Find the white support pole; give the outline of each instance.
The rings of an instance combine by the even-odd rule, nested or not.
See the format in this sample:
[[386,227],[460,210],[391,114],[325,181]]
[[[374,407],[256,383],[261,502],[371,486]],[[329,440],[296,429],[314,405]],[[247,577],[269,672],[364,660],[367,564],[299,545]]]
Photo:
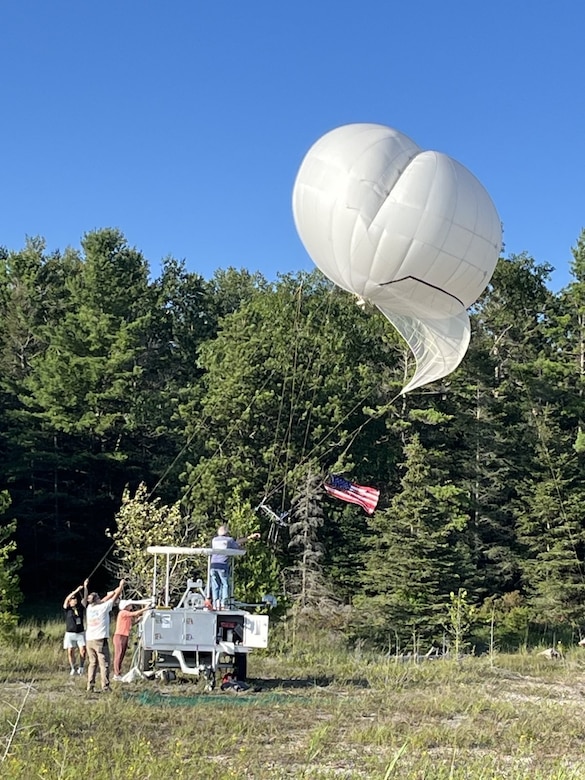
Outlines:
[[165,607],[169,608],[170,596],[170,553],[168,553],[166,559],[166,567],[165,590]]
[[157,583],[157,560],[158,558],[156,554],[154,556],[153,580],[152,590],[153,602],[156,607],[157,597],[156,587]]

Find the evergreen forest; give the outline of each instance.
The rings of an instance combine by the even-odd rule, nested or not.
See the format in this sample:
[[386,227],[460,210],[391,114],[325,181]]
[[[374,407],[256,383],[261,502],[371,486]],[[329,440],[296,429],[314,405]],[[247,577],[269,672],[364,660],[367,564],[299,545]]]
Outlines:
[[[439,642],[463,619],[476,648],[494,641],[504,649],[540,641],[575,641],[585,626],[585,397],[585,230],[575,242],[569,286],[557,293],[549,289],[552,268],[524,254],[501,258],[489,286],[471,311],[473,337],[459,370],[439,382],[401,396],[400,391],[414,364],[409,351],[382,315],[330,283],[320,272],[280,275],[275,282],[247,270],[223,269],[207,280],[172,257],[165,258],[155,279],[145,258],[116,228],[87,232],[79,248],[48,253],[43,239],[30,237],[22,250],[0,249],[0,463],[2,503],[0,567],[16,566],[25,608],[48,603],[58,610],[64,595],[91,573],[96,589],[105,588],[131,551],[148,544],[207,545],[218,523],[226,521],[240,533],[262,532],[243,565],[241,586],[256,595],[272,590],[285,610],[343,633],[350,640],[392,650]],[[370,517],[359,507],[327,496],[322,482],[331,473],[382,491],[377,509]]]

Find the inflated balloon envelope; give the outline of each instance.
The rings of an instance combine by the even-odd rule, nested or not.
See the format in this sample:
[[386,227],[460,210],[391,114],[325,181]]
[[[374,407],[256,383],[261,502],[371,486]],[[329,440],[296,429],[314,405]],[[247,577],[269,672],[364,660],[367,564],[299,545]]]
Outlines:
[[466,309],[474,303],[490,281],[501,250],[502,236],[500,218],[486,190],[466,168],[443,153],[421,150],[410,138],[395,130],[379,124],[351,124],[332,130],[317,141],[304,158],[295,181],[293,196],[294,220],[303,245],[320,270],[336,284],[377,306],[405,339],[416,358],[416,372],[402,390],[402,394],[450,374],[462,361],[470,340],[470,323]]

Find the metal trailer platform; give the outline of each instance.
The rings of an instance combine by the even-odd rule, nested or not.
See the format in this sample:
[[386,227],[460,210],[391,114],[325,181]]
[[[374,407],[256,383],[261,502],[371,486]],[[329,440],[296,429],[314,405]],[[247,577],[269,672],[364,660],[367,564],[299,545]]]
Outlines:
[[[205,676],[209,690],[215,686],[218,673],[232,673],[241,683],[247,679],[247,654],[254,649],[268,647],[269,616],[250,612],[248,608],[271,608],[277,601],[271,596],[265,596],[260,604],[246,604],[233,601],[233,565],[229,593],[229,602],[232,606],[228,609],[214,610],[208,607],[210,556],[219,551],[212,548],[194,548],[153,546],[146,550],[155,556],[151,604],[156,604],[157,594],[163,595],[163,602],[144,614],[139,624],[138,667],[142,673],[155,673],[159,670],[174,670],[186,675]],[[202,580],[188,580],[184,593],[176,606],[170,604],[171,560],[177,556],[207,556],[207,584],[204,591]],[[221,554],[235,558],[245,555],[245,549],[222,549]],[[163,556],[164,566],[160,566],[159,556]],[[161,578],[165,585],[161,590]]]

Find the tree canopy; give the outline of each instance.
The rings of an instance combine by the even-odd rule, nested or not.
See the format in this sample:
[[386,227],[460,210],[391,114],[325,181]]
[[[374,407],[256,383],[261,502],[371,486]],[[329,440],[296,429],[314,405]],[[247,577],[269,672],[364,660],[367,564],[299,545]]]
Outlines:
[[[437,640],[458,592],[480,611],[496,604],[503,615],[526,609],[532,630],[579,633],[585,582],[585,528],[582,518],[585,446],[583,395],[585,384],[585,232],[576,240],[571,283],[557,294],[548,289],[551,268],[526,255],[502,257],[490,284],[471,312],[473,334],[469,351],[458,370],[439,382],[400,397],[399,392],[413,363],[408,349],[383,318],[328,282],[319,272],[284,275],[272,282],[245,270],[225,269],[208,281],[172,257],[164,258],[158,278],[151,279],[148,262],[118,229],[102,229],[84,235],[80,250],[47,253],[43,239],[29,239],[22,250],[0,250],[0,467],[16,525],[0,520],[22,559],[21,582],[27,598],[50,597],[91,573],[104,556],[121,563],[146,532],[155,532],[168,543],[206,544],[220,521],[227,519],[244,533],[260,529],[266,545],[251,549],[240,584],[258,595],[263,588],[280,589],[287,603],[309,612],[344,605],[355,613],[346,630],[377,643],[410,643],[414,635]],[[382,491],[375,515],[327,496],[322,481],[330,472]],[[101,566],[94,576],[105,583],[112,568]]]

